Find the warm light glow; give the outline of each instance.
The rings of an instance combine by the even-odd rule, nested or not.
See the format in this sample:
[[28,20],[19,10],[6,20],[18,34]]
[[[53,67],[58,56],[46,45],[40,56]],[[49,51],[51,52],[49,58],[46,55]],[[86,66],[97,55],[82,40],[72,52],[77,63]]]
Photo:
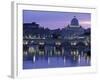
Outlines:
[[60,42],[56,42],[56,45],[61,45],[61,43]]
[[41,42],[38,44],[43,45],[44,45],[44,42]]

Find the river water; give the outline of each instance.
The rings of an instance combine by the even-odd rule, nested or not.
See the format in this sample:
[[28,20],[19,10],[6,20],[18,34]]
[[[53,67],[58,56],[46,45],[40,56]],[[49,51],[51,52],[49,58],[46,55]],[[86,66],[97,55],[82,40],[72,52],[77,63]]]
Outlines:
[[75,67],[90,66],[91,65],[91,61],[89,57],[87,56],[88,57],[81,55],[77,56],[79,57],[72,56],[66,57],[62,56],[64,57],[60,56],[55,56],[49,57],[43,58],[45,57],[41,57],[35,58],[37,57],[33,56],[32,60],[23,60],[23,69],[32,69],[47,68],[52,68],[67,67]]

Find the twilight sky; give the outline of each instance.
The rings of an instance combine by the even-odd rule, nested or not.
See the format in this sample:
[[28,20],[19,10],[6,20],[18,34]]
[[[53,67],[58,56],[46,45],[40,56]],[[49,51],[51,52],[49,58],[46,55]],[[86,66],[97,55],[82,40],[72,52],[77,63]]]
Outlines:
[[66,27],[69,23],[70,24],[71,21],[74,16],[77,16],[75,17],[79,20],[79,24],[84,28],[88,28],[91,27],[91,14],[89,13],[82,13],[68,12],[61,12],[47,11],[41,11],[27,10],[23,10],[23,22],[26,23],[30,23],[35,22],[39,24],[41,26],[45,28],[54,29]]

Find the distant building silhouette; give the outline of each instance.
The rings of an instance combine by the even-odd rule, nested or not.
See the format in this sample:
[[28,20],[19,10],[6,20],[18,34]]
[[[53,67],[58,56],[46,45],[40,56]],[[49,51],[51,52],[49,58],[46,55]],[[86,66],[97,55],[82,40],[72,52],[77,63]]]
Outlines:
[[76,37],[82,34],[84,34],[85,29],[82,28],[79,24],[79,22],[77,18],[75,16],[71,21],[70,25],[69,25],[65,28],[62,29],[62,36],[65,38]]

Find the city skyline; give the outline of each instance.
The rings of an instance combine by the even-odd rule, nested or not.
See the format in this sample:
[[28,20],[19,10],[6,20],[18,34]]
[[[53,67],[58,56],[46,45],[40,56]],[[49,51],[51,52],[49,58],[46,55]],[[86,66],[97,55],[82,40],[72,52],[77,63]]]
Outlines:
[[23,23],[29,23],[36,22],[38,24],[42,27],[52,29],[56,29],[61,28],[59,29],[66,27],[67,27],[68,23],[69,25],[71,21],[74,16],[76,16],[76,17],[79,21],[79,23],[82,27],[86,29],[91,27],[91,14],[89,13],[83,13],[69,12],[63,12],[49,11],[41,11],[27,10],[23,10]]
[[[43,68],[47,68],[66,67],[72,67],[91,66],[91,28],[88,27],[91,27],[90,21],[91,23],[91,14],[87,13],[83,13],[63,12],[57,12],[51,11],[53,12],[47,11],[27,11],[25,10],[23,14],[23,69],[32,69]],[[71,25],[68,25],[69,24]],[[49,29],[46,29],[47,28]],[[88,28],[90,29],[87,29]]]

